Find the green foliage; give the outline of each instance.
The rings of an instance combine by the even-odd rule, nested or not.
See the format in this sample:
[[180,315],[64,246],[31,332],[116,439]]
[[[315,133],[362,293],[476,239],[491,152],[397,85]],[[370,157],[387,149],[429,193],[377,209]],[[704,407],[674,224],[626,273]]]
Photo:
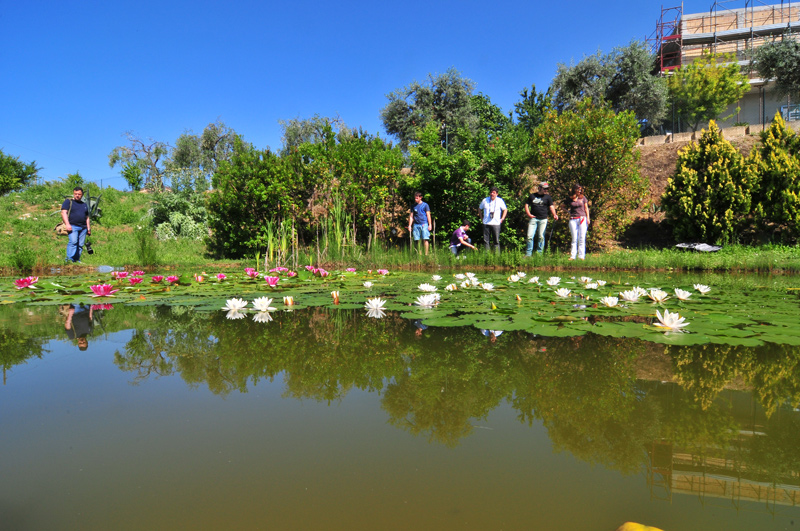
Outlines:
[[17,270],[25,273],[33,271],[34,267],[37,265],[38,255],[35,249],[31,246],[31,242],[22,240],[15,240],[12,250],[12,266]]
[[110,168],[120,164],[122,175],[133,189],[135,184],[141,176],[144,181],[144,187],[150,190],[160,190],[164,188],[163,167],[163,160],[169,153],[169,148],[166,143],[150,139],[144,140],[129,131],[122,135],[129,141],[128,145],[115,147],[108,156]]
[[144,181],[143,173],[139,164],[135,162],[126,162],[121,170],[121,174],[130,187],[131,191],[138,191],[142,188]]
[[160,264],[158,242],[150,230],[144,228],[139,229],[134,232],[136,243],[136,255],[138,264],[145,267],[151,267]]
[[597,104],[607,101],[615,112],[632,111],[643,127],[652,128],[660,124],[667,112],[667,90],[663,79],[653,74],[653,58],[644,43],[634,40],[628,46],[615,48],[610,54],[602,55],[599,51],[594,55],[586,57],[577,64],[569,66],[559,63],[556,75],[549,90],[554,94],[554,104],[559,111],[574,109],[584,100],[588,98]]
[[461,135],[475,133],[478,126],[478,117],[474,114],[471,104],[472,93],[475,85],[472,81],[461,76],[459,72],[452,68],[445,73],[434,76],[429,74],[427,82],[421,83],[415,80],[408,86],[393,92],[387,96],[389,102],[381,111],[381,119],[388,134],[396,136],[404,150],[418,140],[418,132],[430,123],[434,123],[440,130],[440,139],[443,144],[446,138],[454,147],[461,146]]
[[156,235],[159,240],[166,240],[178,238],[203,239],[208,234],[207,219],[207,211],[205,205],[205,195],[210,183],[200,169],[181,168],[165,172],[172,184],[171,188],[154,194],[150,213],[152,225],[155,227]]
[[24,188],[37,178],[40,168],[37,167],[35,161],[28,163],[21,162],[18,157],[5,154],[1,149],[0,152],[0,196],[4,195],[12,191],[17,191]]
[[515,104],[515,111],[517,118],[517,124],[526,131],[528,135],[531,135],[536,127],[543,122],[547,114],[553,107],[551,90],[549,90],[545,93],[537,92],[535,85],[532,85],[529,93],[527,87],[520,92],[521,100]]
[[[549,112],[544,123],[534,131],[534,144],[538,151],[536,169],[541,179],[550,181],[550,193],[557,205],[568,197],[573,184],[579,183],[585,187],[585,193],[590,202],[592,224],[587,236],[590,243],[595,242],[602,237],[615,236],[630,222],[634,208],[640,205],[647,189],[647,182],[640,176],[637,162],[640,155],[634,146],[638,137],[638,124],[632,111],[615,114],[607,105],[594,103],[587,98],[573,109],[561,113]],[[564,215],[564,208],[560,207],[560,215]]]
[[759,186],[754,203],[755,219],[762,224],[775,224],[782,227],[788,237],[793,238],[800,236],[800,138],[786,124],[777,112],[769,129],[761,133],[761,144],[752,154],[759,177]]
[[734,116],[739,108],[726,117],[719,117],[727,107],[740,99],[750,88],[747,75],[741,72],[738,64],[732,54],[716,54],[704,53],[690,64],[683,66],[667,79],[670,98],[678,115],[690,125],[693,131],[696,131],[700,123],[717,118],[724,120]]
[[668,219],[672,225],[675,238],[681,241],[716,243],[735,242],[740,231],[747,223],[757,176],[754,165],[748,160],[728,141],[724,139],[719,129],[712,120],[707,131],[703,132],[699,142],[690,144],[679,153],[676,172],[669,180],[662,201]]
[[165,161],[164,166],[168,173],[165,177],[169,182],[173,190],[177,184],[171,178],[175,172],[185,171],[200,172],[208,179],[217,169],[221,161],[230,159],[233,152],[233,145],[236,133],[222,122],[218,120],[217,122],[208,124],[200,135],[195,135],[191,131],[187,131],[180,135],[176,141],[174,147]]
[[757,71],[762,79],[775,79],[775,88],[779,96],[789,96],[794,99],[800,98],[800,43],[795,37],[788,36],[780,40],[765,44],[755,49],[753,57]]

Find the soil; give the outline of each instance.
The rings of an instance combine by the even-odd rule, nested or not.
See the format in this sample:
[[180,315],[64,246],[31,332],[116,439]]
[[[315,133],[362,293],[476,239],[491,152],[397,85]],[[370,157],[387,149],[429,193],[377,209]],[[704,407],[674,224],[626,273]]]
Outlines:
[[[641,153],[640,162],[640,170],[642,175],[650,181],[649,195],[645,202],[647,206],[646,211],[642,212],[617,242],[609,242],[608,247],[636,248],[647,247],[663,248],[676,244],[672,236],[672,231],[664,219],[664,214],[660,209],[661,198],[666,188],[668,179],[675,173],[679,150],[689,145],[690,142],[669,143],[638,147]],[[729,140],[743,155],[747,156],[755,145],[760,144],[760,137],[756,135],[747,135]]]

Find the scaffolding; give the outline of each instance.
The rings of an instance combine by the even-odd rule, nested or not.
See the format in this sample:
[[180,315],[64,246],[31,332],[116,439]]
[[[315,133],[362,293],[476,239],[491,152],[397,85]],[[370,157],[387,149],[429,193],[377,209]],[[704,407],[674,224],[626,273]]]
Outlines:
[[727,6],[734,2],[741,4],[741,0],[722,0],[713,2],[708,13],[684,14],[682,6],[661,9],[661,14],[656,23],[656,30],[646,40],[656,58],[658,70],[663,74],[689,63],[706,52],[732,54],[736,60],[744,65],[749,64],[752,50],[778,38],[790,38],[797,39],[800,34],[800,1],[783,1],[779,4],[768,5],[758,0],[744,0],[744,7],[732,8]]

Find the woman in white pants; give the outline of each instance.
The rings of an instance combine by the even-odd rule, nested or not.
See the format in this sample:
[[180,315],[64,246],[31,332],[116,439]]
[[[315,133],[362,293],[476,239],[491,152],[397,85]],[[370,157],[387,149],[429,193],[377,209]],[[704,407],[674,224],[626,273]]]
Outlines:
[[590,215],[589,202],[583,194],[583,187],[576,183],[572,188],[572,192],[566,202],[569,209],[569,225],[572,238],[570,260],[575,260],[577,258],[581,260],[585,260],[585,242],[587,229],[590,223]]

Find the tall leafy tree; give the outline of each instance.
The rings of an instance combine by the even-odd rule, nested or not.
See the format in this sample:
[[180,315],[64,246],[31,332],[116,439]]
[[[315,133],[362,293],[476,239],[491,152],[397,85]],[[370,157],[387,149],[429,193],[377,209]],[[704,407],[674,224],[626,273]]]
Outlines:
[[741,71],[739,66],[732,54],[717,54],[705,53],[690,64],[683,66],[667,79],[670,97],[678,114],[696,131],[699,125],[710,120],[720,119],[724,120],[734,115],[738,110],[727,116],[720,116],[728,106],[738,101],[750,88],[747,75]]
[[233,151],[234,139],[237,133],[219,120],[213,123],[208,124],[199,136],[189,131],[180,135],[164,164],[165,168],[170,172],[181,170],[198,170],[208,177],[215,172],[221,161],[230,159]]
[[381,119],[388,134],[396,136],[404,150],[418,140],[418,131],[430,123],[438,124],[441,142],[456,147],[460,144],[461,132],[476,133],[479,121],[472,108],[472,94],[475,86],[474,82],[464,77],[456,70],[452,68],[443,74],[433,75],[429,74],[427,82],[414,81],[410,84],[387,95],[389,102],[381,111]]
[[0,195],[4,195],[12,191],[16,191],[21,190],[37,178],[40,168],[36,166],[35,160],[29,163],[24,163],[17,157],[7,154],[0,150]]
[[605,55],[598,51],[595,55],[586,57],[576,64],[568,66],[563,64],[558,64],[557,73],[550,88],[554,96],[553,101],[557,109],[561,111],[574,108],[587,97],[597,104],[603,100],[607,101],[615,112],[632,111],[643,127],[651,127],[660,124],[666,114],[667,106],[667,90],[664,81],[653,73],[653,57],[641,41],[633,41],[627,46],[615,48],[611,53]]
[[530,93],[527,88],[523,89],[520,93],[521,100],[515,104],[515,112],[517,119],[517,124],[525,130],[528,134],[532,134],[534,129],[543,122],[547,114],[553,107],[552,95],[550,89],[546,92],[537,92],[535,85],[531,85]]
[[720,130],[713,120],[698,142],[693,143],[681,152],[678,159],[676,172],[669,180],[662,199],[667,218],[672,224],[675,238],[684,241],[716,243],[734,242],[742,229],[748,222],[752,197],[757,178],[754,165],[741,154],[730,142],[723,138]]
[[753,58],[757,70],[760,76],[765,79],[774,79],[777,92],[782,96],[789,96],[796,100],[800,98],[800,42],[794,38],[787,38],[760,46],[755,50]]
[[647,181],[640,175],[637,163],[640,153],[635,149],[639,128],[633,112],[627,111],[617,114],[606,104],[595,104],[588,98],[572,109],[559,114],[554,111],[548,114],[545,121],[534,131],[534,141],[538,152],[536,169],[539,176],[550,181],[550,192],[556,202],[566,199],[573,184],[579,183],[585,187],[586,195],[591,200],[592,229],[587,233],[592,242],[604,236],[614,236],[631,221],[631,214],[634,208],[639,206],[647,189]]

